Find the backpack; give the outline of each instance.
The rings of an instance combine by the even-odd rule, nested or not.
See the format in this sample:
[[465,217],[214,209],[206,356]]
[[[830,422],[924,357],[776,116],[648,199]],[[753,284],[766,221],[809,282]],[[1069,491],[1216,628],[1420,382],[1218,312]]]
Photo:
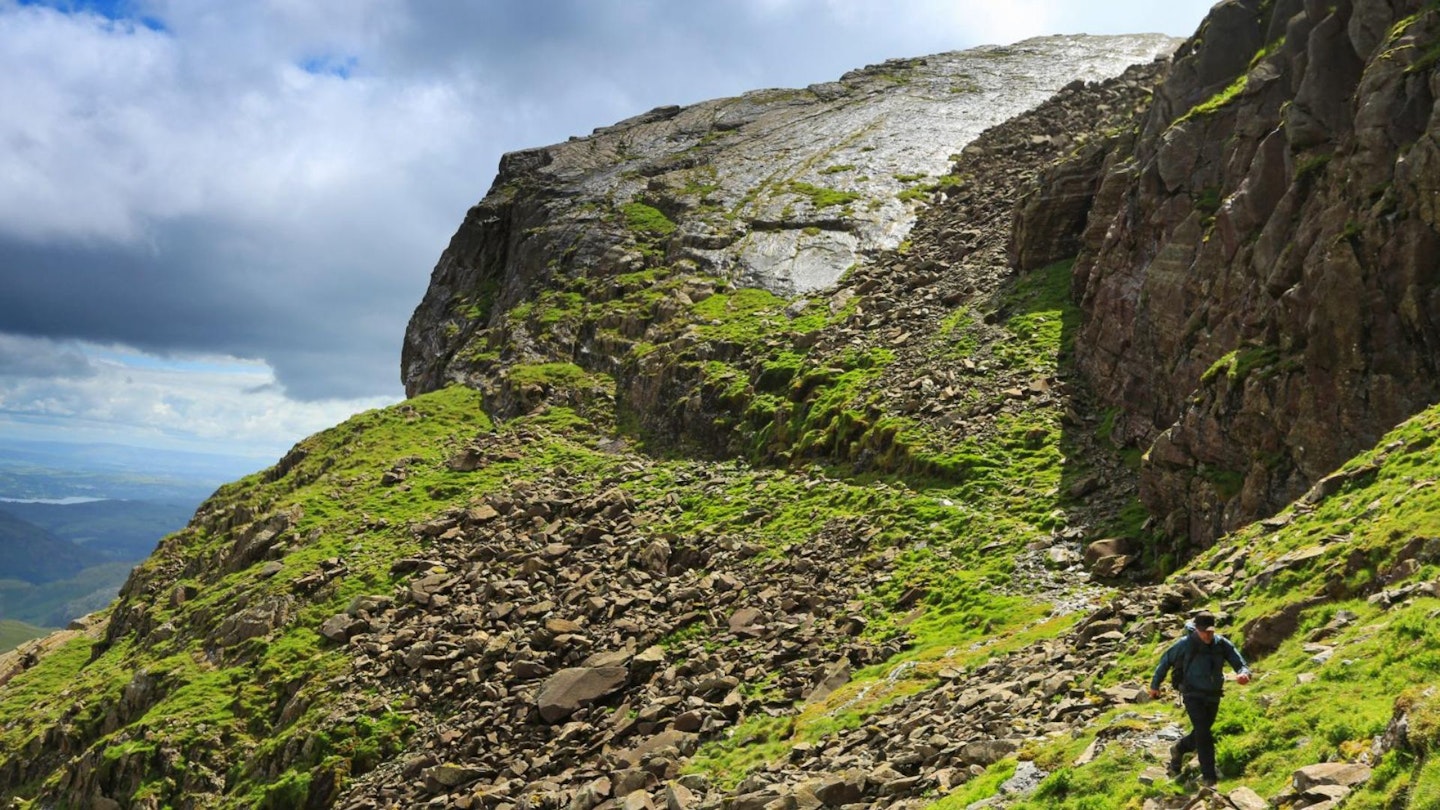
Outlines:
[[1170,675],[1171,684],[1176,692],[1182,692],[1186,674],[1196,655],[1195,642],[1188,633],[1184,640],[1185,646],[1183,654],[1176,661],[1172,663]]

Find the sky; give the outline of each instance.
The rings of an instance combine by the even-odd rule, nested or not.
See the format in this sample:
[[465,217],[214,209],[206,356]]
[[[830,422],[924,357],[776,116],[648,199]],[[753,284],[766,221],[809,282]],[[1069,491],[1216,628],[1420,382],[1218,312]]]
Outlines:
[[409,316],[424,294],[431,270],[469,207],[485,196],[503,152],[554,143],[661,105],[691,103],[769,87],[803,87],[869,64],[1056,33],[1194,33],[1211,0],[466,0],[0,0],[0,367],[0,438],[100,442],[237,455],[269,463],[302,438],[361,411],[401,400],[399,352]]

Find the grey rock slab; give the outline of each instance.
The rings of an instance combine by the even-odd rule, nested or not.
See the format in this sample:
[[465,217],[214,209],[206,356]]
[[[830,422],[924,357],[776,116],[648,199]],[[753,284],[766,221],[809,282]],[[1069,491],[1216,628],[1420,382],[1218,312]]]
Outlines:
[[1368,780],[1371,774],[1371,769],[1365,765],[1346,763],[1321,763],[1301,768],[1295,772],[1293,779],[1296,790],[1303,793],[1317,786],[1326,785],[1337,785],[1345,787],[1352,787]]
[[542,719],[550,723],[563,719],[578,709],[622,688],[628,680],[629,672],[625,667],[609,666],[605,667],[575,667],[564,669],[547,679],[536,699],[536,704]]
[[1001,784],[1000,789],[1003,794],[1017,796],[1026,796],[1034,792],[1040,784],[1049,774],[1038,767],[1032,760],[1021,760],[1017,765],[1013,776]]
[[[763,90],[678,108],[669,116],[642,115],[567,142],[505,155],[492,190],[460,228],[408,330],[401,372],[411,393],[437,386],[470,330],[446,331],[453,293],[477,287],[480,276],[524,280],[545,273],[545,259],[574,247],[573,264],[644,265],[639,251],[613,252],[626,231],[623,219],[606,216],[628,204],[658,205],[672,221],[673,231],[654,237],[669,262],[693,264],[698,272],[788,295],[829,287],[851,266],[901,244],[914,226],[926,187],[950,170],[950,156],[991,127],[1037,105],[1074,80],[1098,81],[1172,51],[1178,40],[1158,35],[1101,37],[1081,36],[1042,37],[1011,45],[887,62],[848,73],[837,82],[802,89]],[[479,267],[464,253],[484,244],[500,248],[530,224],[542,204],[546,225],[521,254],[502,257],[503,267]],[[515,300],[520,286],[500,290],[501,300]]]
[[1227,794],[1228,801],[1238,810],[1267,810],[1271,807],[1270,803],[1250,788],[1242,786],[1231,791]]

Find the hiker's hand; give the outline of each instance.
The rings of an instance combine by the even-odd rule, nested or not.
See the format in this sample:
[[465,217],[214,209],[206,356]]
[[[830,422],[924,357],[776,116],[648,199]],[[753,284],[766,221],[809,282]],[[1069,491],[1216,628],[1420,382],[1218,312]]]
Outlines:
[[1152,688],[1148,690],[1149,696],[1152,700],[1159,699],[1160,695],[1160,690]]
[[1236,682],[1241,685],[1245,685],[1249,683],[1251,679],[1250,674],[1246,673],[1239,673],[1236,678]]

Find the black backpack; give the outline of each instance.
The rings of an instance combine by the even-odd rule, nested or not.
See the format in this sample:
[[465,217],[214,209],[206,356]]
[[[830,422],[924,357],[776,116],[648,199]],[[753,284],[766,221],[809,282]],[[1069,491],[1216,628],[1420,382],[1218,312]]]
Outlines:
[[1170,677],[1172,687],[1178,692],[1182,692],[1186,674],[1196,655],[1195,641],[1188,633],[1184,639],[1185,645],[1183,654],[1176,661],[1172,663]]

